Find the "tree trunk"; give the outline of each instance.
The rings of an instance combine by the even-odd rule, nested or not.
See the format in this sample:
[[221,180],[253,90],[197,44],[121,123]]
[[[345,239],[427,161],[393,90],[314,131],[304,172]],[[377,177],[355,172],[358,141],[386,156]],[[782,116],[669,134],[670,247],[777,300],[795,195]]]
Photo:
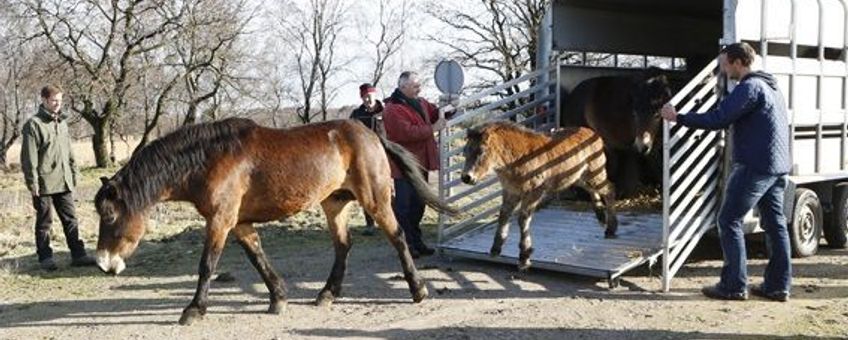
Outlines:
[[104,120],[99,120],[96,124],[92,124],[94,134],[92,138],[92,143],[97,168],[105,168],[112,165],[109,155],[108,145],[109,131],[109,124]]
[[7,155],[9,148],[3,147],[3,148],[0,152],[0,170],[6,171],[10,169],[9,168],[7,162]]

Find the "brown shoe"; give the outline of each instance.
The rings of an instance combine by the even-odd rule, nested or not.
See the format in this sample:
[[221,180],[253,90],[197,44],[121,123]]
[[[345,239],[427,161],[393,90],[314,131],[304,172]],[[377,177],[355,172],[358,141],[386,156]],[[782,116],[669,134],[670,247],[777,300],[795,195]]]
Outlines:
[[71,266],[76,267],[92,266],[96,265],[96,259],[93,257],[88,255],[84,255],[84,256],[73,258],[71,262]]

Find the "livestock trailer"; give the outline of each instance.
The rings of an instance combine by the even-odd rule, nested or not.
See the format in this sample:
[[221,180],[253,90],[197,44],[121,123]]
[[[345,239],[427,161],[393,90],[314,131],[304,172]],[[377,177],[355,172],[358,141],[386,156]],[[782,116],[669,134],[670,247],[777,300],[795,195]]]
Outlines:
[[[604,75],[631,74],[649,66],[664,66],[676,85],[672,103],[681,112],[698,114],[713,108],[734,85],[717,73],[717,55],[722,46],[741,41],[749,42],[759,53],[754,67],[774,74],[789,106],[792,166],[785,204],[793,251],[797,257],[815,254],[822,234],[831,247],[845,247],[848,217],[848,42],[848,0],[553,0],[539,33],[538,69],[517,79],[474,94],[466,94],[457,107],[463,113],[452,118],[440,135],[441,169],[438,188],[442,198],[463,208],[466,214],[458,218],[439,216],[439,249],[442,254],[514,264],[518,256],[517,231],[514,223],[501,256],[489,257],[501,192],[494,176],[471,186],[460,183],[465,127],[488,120],[511,118],[543,131],[558,126],[560,107],[568,100],[567,93],[586,79]],[[680,125],[663,123],[661,208],[654,212],[627,212],[620,214],[619,239],[606,240],[591,211],[549,205],[536,213],[532,225],[535,251],[531,258],[534,267],[604,278],[614,287],[623,273],[640,265],[661,263],[664,291],[704,234],[715,226],[729,154],[728,134],[721,131],[690,130]],[[759,229],[756,211],[745,219],[749,233]],[[589,63],[590,56],[608,56],[603,63]]]

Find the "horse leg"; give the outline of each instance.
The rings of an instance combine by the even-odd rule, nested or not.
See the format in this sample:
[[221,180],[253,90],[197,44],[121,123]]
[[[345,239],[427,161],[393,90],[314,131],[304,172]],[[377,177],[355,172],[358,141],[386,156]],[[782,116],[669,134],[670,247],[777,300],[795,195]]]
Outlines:
[[615,194],[612,183],[604,178],[599,180],[589,181],[585,189],[590,192],[593,203],[593,207],[599,222],[605,227],[605,238],[616,238],[618,223],[614,206],[615,204]]
[[502,203],[498,218],[498,226],[490,252],[490,256],[495,257],[499,256],[502,250],[502,247],[508,235],[509,225],[509,220],[520,200],[520,196],[508,192],[504,189],[502,197]]
[[349,232],[347,226],[349,216],[348,211],[351,201],[346,198],[332,196],[320,203],[322,207],[327,219],[334,246],[335,254],[334,263],[330,274],[324,287],[319,294],[316,300],[316,305],[325,307],[331,305],[335,298],[339,297],[341,293],[342,284],[346,269],[348,256],[351,245]]
[[391,189],[387,187],[381,190],[374,189],[373,199],[369,196],[360,197],[360,203],[373,218],[389,241],[395,248],[401,263],[402,269],[414,302],[418,303],[425,299],[429,294],[424,281],[420,276],[415,267],[403,230],[399,226],[398,222],[392,209],[391,200]]
[[603,194],[602,196],[606,210],[606,217],[605,221],[606,223],[605,238],[617,238],[616,234],[618,226],[618,223],[615,208],[615,202],[616,198],[614,190],[611,183],[607,182],[607,190],[602,190]]
[[190,303],[184,310],[179,321],[180,325],[187,325],[204,316],[206,312],[208,292],[210,284],[210,278],[215,271],[227,237],[228,233],[235,223],[231,219],[227,219],[218,217],[214,217],[208,221],[206,228],[207,233],[202,256],[199,265],[199,274],[196,292],[193,299]]
[[521,237],[519,245],[520,249],[518,271],[527,271],[531,264],[530,258],[533,252],[531,235],[530,231],[530,227],[532,216],[536,209],[542,198],[542,194],[530,194],[533,196],[526,198],[519,211],[518,219]]
[[285,282],[277,274],[267,258],[262,247],[260,238],[255,228],[249,223],[237,224],[233,232],[241,245],[250,261],[260,274],[270,294],[270,304],[268,312],[274,314],[279,314],[286,303],[286,297]]

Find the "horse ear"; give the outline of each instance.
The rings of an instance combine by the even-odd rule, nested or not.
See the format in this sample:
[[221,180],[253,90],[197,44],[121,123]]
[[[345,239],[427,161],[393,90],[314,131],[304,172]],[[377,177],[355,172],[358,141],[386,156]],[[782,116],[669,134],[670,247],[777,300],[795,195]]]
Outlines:
[[104,177],[100,177],[100,179],[103,185],[107,185],[109,181],[109,179],[107,177],[103,176]]

